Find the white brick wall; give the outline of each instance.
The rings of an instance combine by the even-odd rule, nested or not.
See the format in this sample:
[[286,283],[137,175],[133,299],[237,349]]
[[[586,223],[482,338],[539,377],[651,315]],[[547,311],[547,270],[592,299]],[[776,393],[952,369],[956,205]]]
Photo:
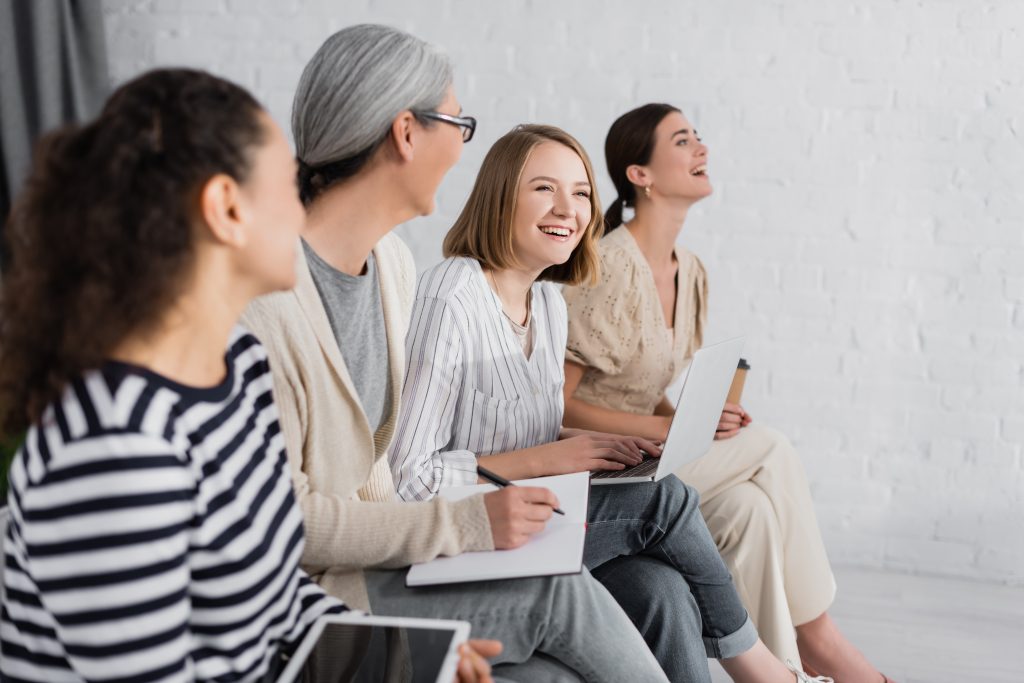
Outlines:
[[[437,214],[400,228],[422,268],[438,260],[441,237],[462,204],[487,145],[519,121],[541,121],[563,126],[579,137],[602,167],[603,136],[615,115],[648,100],[681,104],[708,141],[715,195],[692,212],[682,241],[702,257],[712,277],[712,340],[745,332],[753,369],[745,400],[751,413],[788,433],[804,455],[832,558],[840,562],[1024,584],[1024,367],[1024,148],[1024,3],[1014,0],[761,0],[615,2],[611,0],[524,1],[250,0],[105,0],[112,72],[118,81],[155,65],[189,64],[227,75],[254,90],[280,122],[287,122],[292,90],[305,61],[330,31],[367,20],[398,25],[446,48],[457,63],[457,91],[467,112],[480,117],[479,133],[442,187]],[[610,184],[602,180],[602,195],[610,201]]]

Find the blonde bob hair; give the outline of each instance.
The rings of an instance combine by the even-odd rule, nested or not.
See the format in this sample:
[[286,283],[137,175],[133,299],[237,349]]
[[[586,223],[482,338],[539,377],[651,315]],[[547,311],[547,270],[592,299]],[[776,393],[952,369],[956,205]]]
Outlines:
[[586,152],[577,140],[563,130],[553,126],[528,124],[518,126],[495,142],[485,157],[466,205],[445,238],[443,248],[444,257],[463,256],[477,260],[485,269],[502,270],[517,266],[518,262],[514,253],[512,227],[522,173],[530,154],[539,145],[546,142],[559,143],[573,150],[583,162],[590,185],[591,218],[579,243],[565,263],[551,266],[544,270],[538,279],[573,285],[597,283],[599,269],[597,244],[603,233],[604,222],[591,163]]

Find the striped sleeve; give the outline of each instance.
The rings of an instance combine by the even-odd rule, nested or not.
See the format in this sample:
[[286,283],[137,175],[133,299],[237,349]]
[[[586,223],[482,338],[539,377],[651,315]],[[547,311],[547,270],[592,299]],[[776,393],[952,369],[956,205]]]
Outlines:
[[388,455],[398,494],[404,501],[432,499],[442,487],[477,483],[476,456],[469,450],[446,450],[452,441],[453,429],[463,382],[463,346],[459,330],[450,305],[439,298],[416,298],[406,342],[407,350],[407,370],[396,436]]
[[236,333],[225,357],[228,368],[224,381],[215,387],[191,388],[142,368],[112,361],[72,382],[30,431],[11,468],[10,527],[4,547],[4,593],[0,618],[0,678],[4,681],[253,681],[263,676],[281,655],[287,654],[320,615],[345,608],[324,594],[298,567],[303,548],[302,518],[291,488],[265,351],[250,334]]
[[[185,461],[161,438],[136,433],[110,434],[68,443],[64,467],[50,470],[32,486],[26,486],[27,469],[40,466],[46,451],[46,430],[33,431],[39,442],[30,459],[19,458],[12,474],[12,490],[24,493],[11,496],[12,527],[5,580],[8,590],[3,621],[4,672],[10,677],[32,679],[50,669],[54,680],[187,680],[192,678],[189,586],[188,531],[194,520],[193,496],[196,483]],[[64,651],[48,652],[57,641]],[[99,452],[109,456],[100,460],[93,457]]]

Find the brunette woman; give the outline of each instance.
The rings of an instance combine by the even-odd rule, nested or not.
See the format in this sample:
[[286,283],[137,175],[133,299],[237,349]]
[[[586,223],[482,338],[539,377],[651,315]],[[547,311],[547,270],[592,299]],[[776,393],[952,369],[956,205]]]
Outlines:
[[282,131],[245,90],[197,70],[165,70],[148,73],[119,88],[94,122],[46,137],[8,227],[13,267],[5,273],[0,302],[0,404],[7,433],[29,430],[10,472],[10,528],[5,542],[4,597],[0,619],[0,678],[13,681],[102,680],[257,680],[274,678],[283,659],[318,615],[345,609],[310,580],[297,564],[303,549],[302,517],[290,483],[265,351],[236,321],[251,298],[294,284],[294,247],[304,216],[294,185],[295,163]]
[[[666,438],[674,407],[664,393],[702,343],[707,316],[708,281],[699,258],[675,245],[691,206],[711,193],[707,148],[683,113],[668,104],[649,104],[622,115],[610,128],[606,141],[606,162],[618,195],[606,214],[608,233],[600,243],[601,280],[593,286],[570,287],[564,291],[570,317],[565,369],[566,425],[582,428],[597,428],[659,440]],[[847,641],[826,612],[835,595],[835,584],[819,531],[803,465],[789,441],[777,431],[752,421],[741,405],[725,405],[714,444],[706,457],[681,468],[677,476],[701,492],[701,510],[763,640],[779,658],[803,661],[807,669],[834,675],[839,682],[875,683],[884,677]],[[623,225],[623,209],[629,206],[635,214]]]

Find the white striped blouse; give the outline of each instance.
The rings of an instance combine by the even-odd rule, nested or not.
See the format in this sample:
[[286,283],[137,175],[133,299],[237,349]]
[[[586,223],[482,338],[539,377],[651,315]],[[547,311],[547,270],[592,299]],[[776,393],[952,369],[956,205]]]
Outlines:
[[10,471],[11,524],[4,544],[6,592],[0,614],[0,679],[7,681],[256,681],[277,663],[279,652],[290,648],[321,613],[343,610],[298,568],[303,548],[302,516],[293,495],[265,351],[253,336],[237,328],[225,357],[228,371],[224,382],[207,390],[185,387],[145,369],[121,363],[108,363],[74,381],[31,430]]
[[532,288],[530,332],[533,336],[533,348],[529,360],[502,311],[500,301],[489,285],[479,263],[472,258],[449,258],[421,275],[406,341],[407,370],[398,425],[389,458],[399,496],[406,500],[424,500],[435,496],[441,487],[476,483],[476,457],[516,450],[552,441],[558,438],[563,411],[564,356],[567,332],[567,316],[564,301],[556,284],[538,281]]

